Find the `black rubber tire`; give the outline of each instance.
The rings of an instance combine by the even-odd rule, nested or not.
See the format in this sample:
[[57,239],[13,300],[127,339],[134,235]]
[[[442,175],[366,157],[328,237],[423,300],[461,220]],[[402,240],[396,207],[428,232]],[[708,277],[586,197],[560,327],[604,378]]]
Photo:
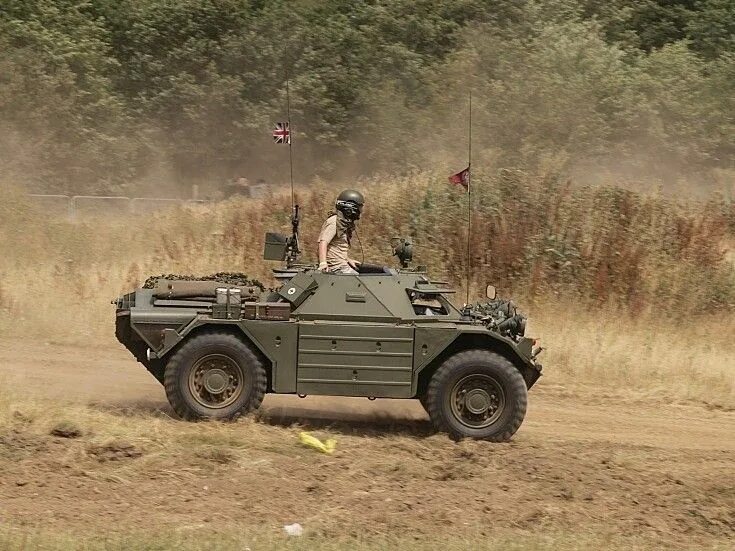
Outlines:
[[[508,359],[489,350],[474,349],[457,353],[444,361],[433,375],[429,383],[426,395],[426,406],[430,417],[437,431],[447,432],[454,439],[468,438],[498,442],[508,441],[522,424],[527,408],[527,388],[521,373]],[[491,425],[481,428],[472,428],[462,423],[454,414],[450,402],[452,389],[462,378],[475,374],[482,374],[493,378],[502,389],[505,397],[505,403],[499,417]]]
[[424,409],[427,413],[429,412],[428,407],[427,398],[427,394],[425,393],[418,397],[418,399]]
[[[267,376],[264,365],[247,343],[233,334],[222,332],[209,332],[192,337],[179,348],[168,361],[165,372],[164,385],[168,401],[174,410],[182,419],[192,421],[205,419],[216,420],[233,420],[260,407],[266,391]],[[234,402],[222,408],[210,408],[196,401],[189,388],[189,375],[198,360],[209,354],[219,354],[224,355],[235,361],[243,372],[247,386]]]

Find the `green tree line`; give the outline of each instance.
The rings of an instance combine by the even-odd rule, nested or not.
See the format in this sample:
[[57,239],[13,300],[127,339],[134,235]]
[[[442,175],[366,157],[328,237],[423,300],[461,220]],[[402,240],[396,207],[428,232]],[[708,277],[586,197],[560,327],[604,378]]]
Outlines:
[[296,165],[299,178],[340,178],[384,172],[406,172],[443,163],[460,168],[466,154],[467,92],[473,90],[474,145],[478,159],[488,166],[544,167],[573,174],[612,173],[636,177],[652,175],[665,181],[698,176],[703,182],[712,171],[735,168],[735,4],[730,0],[650,0],[597,2],[582,0],[5,0],[0,7],[0,176],[43,192],[114,193],[129,191],[160,175],[183,190],[193,183],[217,182],[240,176],[278,181],[288,178],[285,148],[271,144],[270,127],[286,117],[286,76],[290,82]]

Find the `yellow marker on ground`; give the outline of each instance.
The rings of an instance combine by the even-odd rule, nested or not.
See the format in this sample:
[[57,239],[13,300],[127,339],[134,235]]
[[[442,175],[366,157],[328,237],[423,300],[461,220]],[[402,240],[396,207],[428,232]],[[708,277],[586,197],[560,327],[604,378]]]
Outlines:
[[313,436],[307,432],[300,432],[299,437],[300,442],[305,445],[327,454],[332,454],[336,447],[336,440],[332,439],[328,439],[324,442]]

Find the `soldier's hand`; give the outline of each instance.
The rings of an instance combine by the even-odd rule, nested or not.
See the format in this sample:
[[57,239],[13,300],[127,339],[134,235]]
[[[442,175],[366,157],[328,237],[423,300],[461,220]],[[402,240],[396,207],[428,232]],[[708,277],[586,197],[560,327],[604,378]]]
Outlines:
[[325,272],[328,270],[328,266],[327,262],[320,262],[318,267],[318,271]]
[[359,267],[361,264],[361,262],[352,259],[348,259],[348,263],[350,266],[352,268],[357,271]]

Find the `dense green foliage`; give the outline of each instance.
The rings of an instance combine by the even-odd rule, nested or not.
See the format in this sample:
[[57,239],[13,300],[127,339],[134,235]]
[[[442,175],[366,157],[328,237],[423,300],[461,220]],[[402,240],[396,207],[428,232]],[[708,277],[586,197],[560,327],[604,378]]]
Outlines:
[[465,155],[467,90],[474,90],[474,139],[478,161],[490,166],[540,166],[580,174],[607,170],[636,177],[654,175],[665,180],[683,174],[706,174],[712,169],[731,169],[735,163],[735,6],[731,0],[652,0],[597,2],[584,0],[362,0],[5,0],[0,7],[0,173],[42,191],[116,192],[162,176],[180,186],[243,176],[279,181],[287,178],[286,149],[270,144],[271,123],[285,118],[285,76],[289,74],[298,176],[336,177],[461,163]]

